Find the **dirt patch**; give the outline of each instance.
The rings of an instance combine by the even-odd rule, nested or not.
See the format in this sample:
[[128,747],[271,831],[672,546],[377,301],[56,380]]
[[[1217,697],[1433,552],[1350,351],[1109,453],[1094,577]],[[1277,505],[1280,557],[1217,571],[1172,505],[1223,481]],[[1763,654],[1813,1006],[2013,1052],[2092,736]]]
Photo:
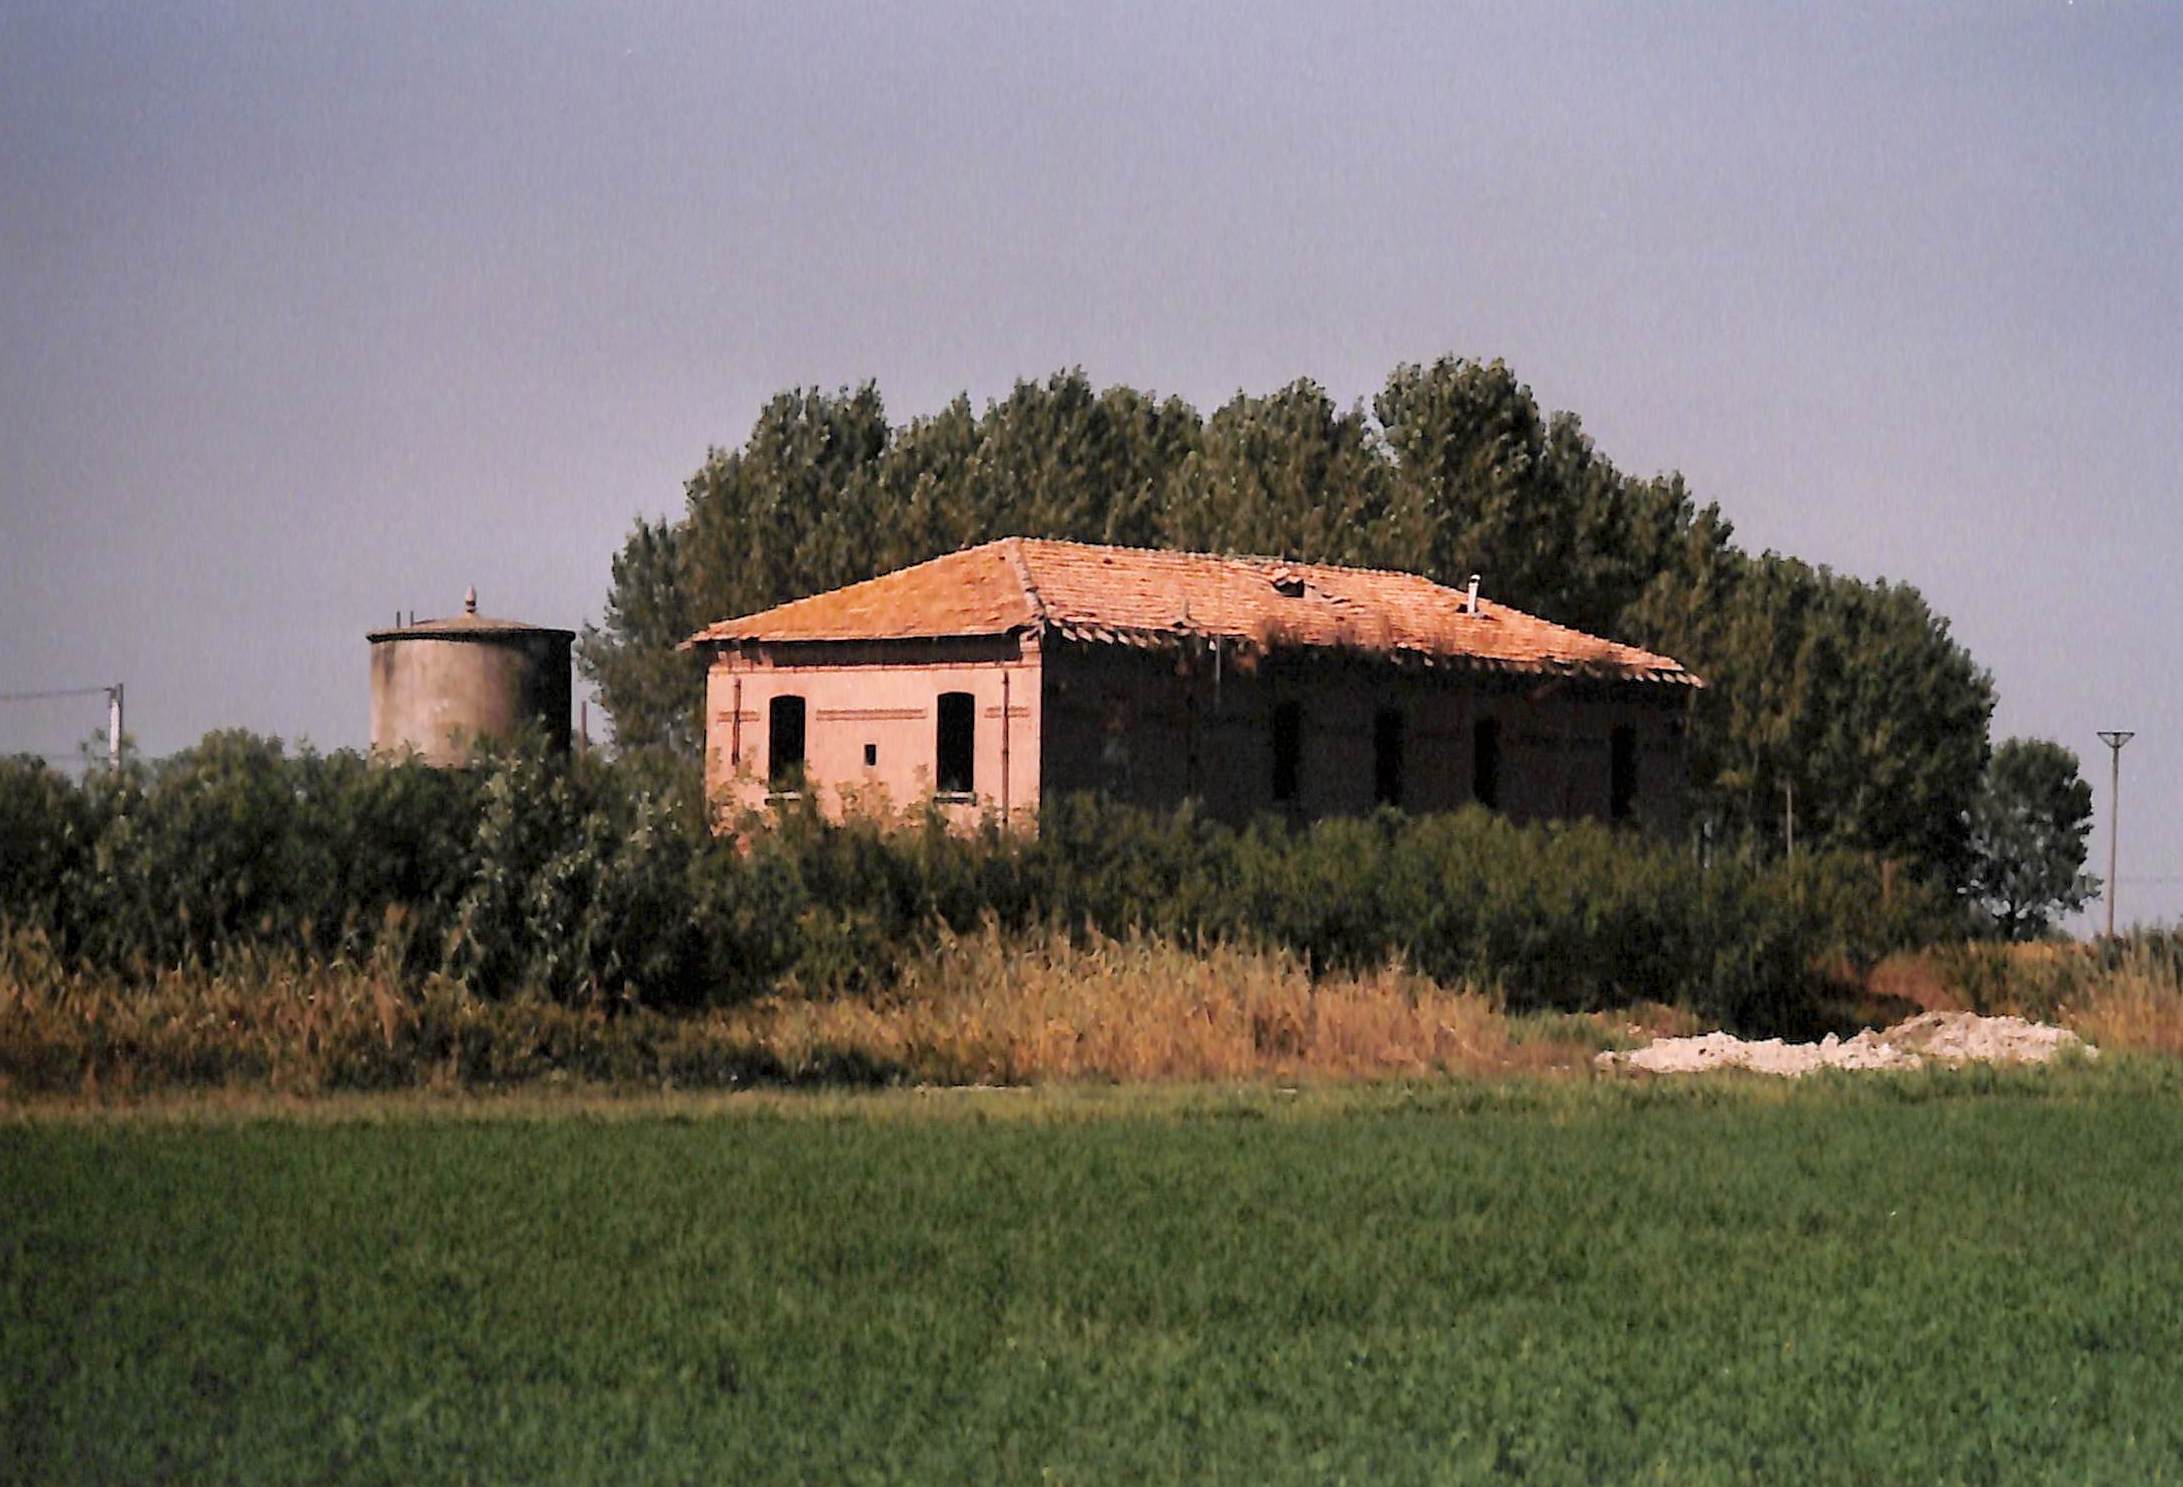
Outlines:
[[1719,1031],[1685,1038],[1662,1038],[1629,1053],[1601,1053],[1593,1062],[1602,1069],[1654,1073],[1694,1073],[1733,1068],[1794,1078],[1823,1069],[1915,1069],[1930,1061],[1953,1065],[1967,1062],[2043,1063],[2073,1049],[2095,1058],[2098,1051],[2067,1029],[2010,1016],[1985,1017],[1963,1012],[1928,1012],[1882,1031],[1868,1030],[1846,1040],[1831,1034],[1819,1042],[1790,1043],[1777,1039],[1747,1041]]

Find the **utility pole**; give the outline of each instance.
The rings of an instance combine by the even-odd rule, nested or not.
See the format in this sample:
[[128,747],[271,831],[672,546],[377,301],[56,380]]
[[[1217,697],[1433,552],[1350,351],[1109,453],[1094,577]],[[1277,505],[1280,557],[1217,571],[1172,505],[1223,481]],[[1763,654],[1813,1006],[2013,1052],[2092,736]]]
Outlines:
[[124,693],[123,684],[117,682],[107,689],[109,708],[108,730],[109,766],[111,771],[118,774],[121,768],[122,756]]
[[2134,737],[2134,732],[2101,730],[2098,735],[2111,751],[2111,765],[2109,869],[2105,895],[2107,900],[2106,933],[2109,940],[2115,936],[2119,818],[2119,760],[2122,747]]

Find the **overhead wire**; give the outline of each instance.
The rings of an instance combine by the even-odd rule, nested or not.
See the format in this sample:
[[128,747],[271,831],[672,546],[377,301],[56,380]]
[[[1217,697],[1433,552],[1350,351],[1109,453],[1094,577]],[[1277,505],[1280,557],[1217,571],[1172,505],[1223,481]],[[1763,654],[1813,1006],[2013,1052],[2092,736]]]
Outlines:
[[6,692],[0,692],[0,702],[19,702],[49,700],[112,694],[112,686],[90,686],[84,687]]
[[[108,685],[19,690],[0,692],[0,703],[20,703],[83,698],[95,696],[112,697],[115,687]],[[66,752],[0,747],[0,757],[31,757],[40,759],[49,764],[70,764],[83,762],[87,756],[80,751]]]

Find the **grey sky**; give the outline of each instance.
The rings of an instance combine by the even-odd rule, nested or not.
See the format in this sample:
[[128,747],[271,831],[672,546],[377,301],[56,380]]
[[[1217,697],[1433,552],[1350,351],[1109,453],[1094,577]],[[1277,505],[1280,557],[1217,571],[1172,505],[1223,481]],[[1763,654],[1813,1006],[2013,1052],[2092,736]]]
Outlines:
[[[1508,358],[1549,406],[1572,408],[1625,469],[1680,468],[1753,544],[1919,585],[2000,684],[1999,733],[2040,732],[2076,747],[2106,797],[2100,725],[2140,729],[2126,756],[2124,916],[2183,916],[2183,709],[2172,661],[2183,506],[2183,7],[2090,3],[1881,6],[815,6],[35,5],[0,4],[0,690],[125,680],[133,730],[158,753],[230,724],[339,747],[364,741],[367,630],[402,608],[443,614],[474,581],[489,611],[571,626],[600,612],[611,557],[635,514],[670,511],[708,445],[739,442],[764,396],[789,383],[879,380],[896,420],[1069,364],[1199,404],[1311,375],[1344,401],[1372,393],[1392,364],[1447,353]],[[101,721],[98,701],[0,707],[0,749],[66,750]]]

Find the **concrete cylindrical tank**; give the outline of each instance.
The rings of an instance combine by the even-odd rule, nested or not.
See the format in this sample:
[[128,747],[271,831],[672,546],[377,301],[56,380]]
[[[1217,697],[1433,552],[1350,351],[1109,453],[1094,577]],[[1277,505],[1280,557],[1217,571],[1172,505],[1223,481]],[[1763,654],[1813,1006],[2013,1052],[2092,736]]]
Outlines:
[[478,615],[474,587],[460,616],[416,622],[371,633],[371,746],[374,754],[393,755],[414,752],[428,763],[447,767],[467,763],[474,740],[509,737],[525,725],[537,725],[552,748],[565,752],[569,746],[571,693],[570,654],[574,632]]

